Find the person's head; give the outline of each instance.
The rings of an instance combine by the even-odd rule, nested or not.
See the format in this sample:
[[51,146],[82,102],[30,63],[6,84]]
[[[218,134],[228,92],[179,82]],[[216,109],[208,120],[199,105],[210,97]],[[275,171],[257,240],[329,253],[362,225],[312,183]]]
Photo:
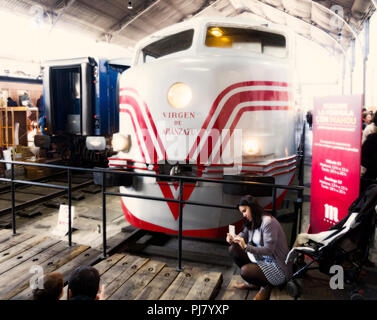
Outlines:
[[377,112],[376,112],[373,117],[371,122],[373,122],[376,127],[377,125]]
[[69,298],[71,298],[82,295],[82,296],[86,296],[93,300],[97,299],[97,294],[99,290],[100,277],[99,273],[95,268],[88,266],[80,266],[74,270],[69,280],[68,287],[68,292]]
[[367,114],[365,118],[365,122],[367,125],[371,123],[372,121],[372,115],[371,114]]
[[239,211],[242,213],[246,226],[250,229],[256,229],[260,227],[262,221],[262,217],[265,213],[264,210],[259,204],[256,198],[250,195],[246,195],[239,200],[238,207]]
[[38,289],[40,288],[33,289],[33,299],[36,300],[58,300],[62,297],[63,293],[64,282],[64,278],[62,274],[55,272],[45,275],[44,278],[43,289]]

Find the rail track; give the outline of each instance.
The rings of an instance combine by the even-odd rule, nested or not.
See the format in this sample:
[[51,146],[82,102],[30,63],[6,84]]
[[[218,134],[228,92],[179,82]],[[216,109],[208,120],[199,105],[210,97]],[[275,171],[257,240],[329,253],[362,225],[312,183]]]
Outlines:
[[[15,208],[17,211],[29,208],[38,204],[43,203],[67,194],[66,190],[57,189],[49,187],[45,187],[20,184],[15,183]],[[0,216],[3,216],[11,212],[12,208],[11,193],[10,183],[0,187]],[[93,185],[93,180],[92,175],[83,173],[72,173],[72,192],[89,187],[89,186]],[[55,173],[47,177],[35,180],[32,180],[32,182],[60,185],[67,185],[67,176],[65,172]]]

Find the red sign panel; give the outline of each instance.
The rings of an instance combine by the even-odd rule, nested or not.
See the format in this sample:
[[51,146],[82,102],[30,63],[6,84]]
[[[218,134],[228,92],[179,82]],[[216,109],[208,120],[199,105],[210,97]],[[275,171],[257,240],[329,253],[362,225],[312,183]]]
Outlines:
[[352,96],[336,96],[316,98],[314,102],[313,125],[312,162],[310,231],[316,233],[327,230],[346,216],[349,205],[359,196],[361,139],[362,96],[350,95]]

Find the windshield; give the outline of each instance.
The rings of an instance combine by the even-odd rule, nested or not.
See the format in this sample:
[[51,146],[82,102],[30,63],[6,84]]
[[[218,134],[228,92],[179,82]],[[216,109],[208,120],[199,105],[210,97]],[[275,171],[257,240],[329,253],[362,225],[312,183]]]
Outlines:
[[284,36],[279,34],[245,28],[225,27],[211,26],[207,28],[205,45],[209,47],[238,49],[282,58],[287,56],[286,47],[286,40]]
[[189,49],[192,46],[194,30],[190,28],[190,30],[183,31],[163,38],[150,44],[141,50],[142,53],[139,58],[139,62],[144,63],[170,54]]

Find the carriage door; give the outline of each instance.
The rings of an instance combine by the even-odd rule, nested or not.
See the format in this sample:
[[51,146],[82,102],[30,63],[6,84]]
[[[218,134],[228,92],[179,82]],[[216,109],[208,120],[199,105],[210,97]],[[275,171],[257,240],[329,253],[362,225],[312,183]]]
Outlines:
[[88,62],[74,65],[51,67],[50,72],[49,90],[50,104],[46,103],[46,107],[50,121],[50,134],[62,134],[62,133],[87,136],[92,134],[92,110],[94,86],[92,79],[92,67]]

